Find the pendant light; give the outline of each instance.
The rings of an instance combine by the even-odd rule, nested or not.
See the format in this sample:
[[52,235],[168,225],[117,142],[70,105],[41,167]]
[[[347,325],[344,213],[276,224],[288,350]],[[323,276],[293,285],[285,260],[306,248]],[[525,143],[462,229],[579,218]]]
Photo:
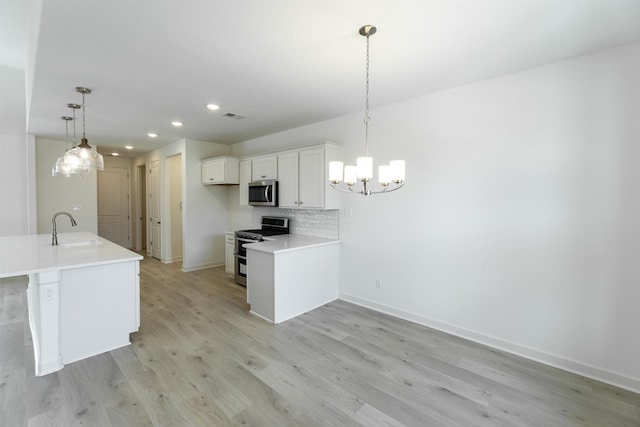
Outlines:
[[92,90],[82,87],[75,87],[76,91],[82,94],[82,103],[83,133],[81,143],[75,148],[81,157],[89,161],[91,165],[91,168],[100,171],[104,171],[104,160],[102,155],[96,151],[96,148],[89,145],[86,136],[85,123],[86,125],[85,114],[86,109],[85,104],[85,95],[90,94]]
[[[76,151],[75,136],[75,110],[81,107],[76,104],[68,104],[68,107],[72,109],[73,113],[73,117],[67,116],[60,117],[65,121],[66,135],[66,140],[67,148],[64,155],[58,158],[52,169],[52,175],[69,177],[76,176],[84,176],[90,173],[90,162],[80,156],[80,154]],[[69,121],[74,121],[74,140],[72,144],[69,143],[69,136],[68,125]]]
[[[356,158],[356,165],[350,165],[344,166],[343,162],[337,161],[333,161],[329,163],[329,179],[331,187],[339,191],[350,192],[367,196],[373,194],[378,194],[397,190],[404,186],[405,174],[405,160],[392,160],[389,165],[383,165],[379,166],[378,175],[378,181],[382,189],[377,191],[372,191],[369,187],[369,183],[373,176],[373,159],[368,154],[368,126],[370,121],[369,108],[369,38],[377,32],[376,26],[366,25],[359,29],[359,34],[366,37],[366,89],[365,112],[364,122],[365,124],[365,151],[364,156]],[[359,189],[354,186],[360,181],[363,186]],[[339,184],[344,181],[346,188]],[[391,187],[392,182],[396,187]]]

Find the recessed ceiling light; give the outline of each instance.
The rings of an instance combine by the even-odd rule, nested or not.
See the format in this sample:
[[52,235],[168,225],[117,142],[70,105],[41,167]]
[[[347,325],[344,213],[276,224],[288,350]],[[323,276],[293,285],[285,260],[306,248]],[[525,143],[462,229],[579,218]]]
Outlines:
[[119,156],[119,153],[115,152],[111,153],[112,156]]
[[130,145],[126,145],[125,148],[125,149],[130,150],[132,150],[134,147]]
[[208,103],[207,108],[210,110],[214,111],[219,109],[220,107],[219,105],[215,104],[209,104]]
[[148,133],[147,135],[152,138],[155,138],[159,135],[155,133]]
[[172,121],[171,124],[176,127],[179,127],[183,126],[183,123],[179,121]]

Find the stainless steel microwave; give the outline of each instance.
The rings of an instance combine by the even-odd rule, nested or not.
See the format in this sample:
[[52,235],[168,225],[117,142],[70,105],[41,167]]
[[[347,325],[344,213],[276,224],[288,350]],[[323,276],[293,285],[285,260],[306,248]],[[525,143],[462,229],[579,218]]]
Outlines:
[[249,205],[256,206],[278,206],[278,182],[274,180],[267,180],[263,181],[257,181],[249,183]]

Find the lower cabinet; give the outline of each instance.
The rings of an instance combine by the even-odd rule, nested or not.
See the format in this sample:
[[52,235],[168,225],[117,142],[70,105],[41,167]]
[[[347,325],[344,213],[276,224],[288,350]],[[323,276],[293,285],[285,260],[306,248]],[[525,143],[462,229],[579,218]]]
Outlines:
[[247,302],[251,305],[250,312],[275,324],[283,322],[328,303],[338,298],[340,244],[333,244],[271,253],[252,249],[250,244],[247,248],[247,266],[249,273],[247,283]]
[[230,278],[234,278],[235,274],[235,253],[234,255],[235,247],[235,236],[233,232],[225,232],[225,270]]

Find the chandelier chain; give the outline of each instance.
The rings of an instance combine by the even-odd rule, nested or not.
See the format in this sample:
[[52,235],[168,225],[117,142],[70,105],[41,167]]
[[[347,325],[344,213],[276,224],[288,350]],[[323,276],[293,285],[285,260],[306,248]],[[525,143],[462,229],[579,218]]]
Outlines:
[[73,148],[75,148],[77,144],[76,135],[76,131],[75,122],[76,124],[75,115],[75,108],[72,108],[73,124],[73,145],[72,143]]

